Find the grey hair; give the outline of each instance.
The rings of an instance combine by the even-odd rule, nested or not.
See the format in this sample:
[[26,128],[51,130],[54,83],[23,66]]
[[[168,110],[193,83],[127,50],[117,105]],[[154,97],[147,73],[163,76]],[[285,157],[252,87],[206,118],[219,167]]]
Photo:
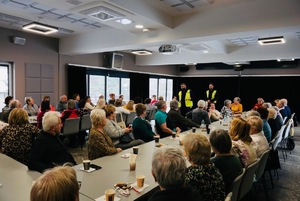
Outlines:
[[52,128],[50,127],[56,126],[59,122],[59,121],[61,114],[59,112],[55,111],[49,111],[45,113],[43,117],[42,122],[43,129],[44,131],[48,131]]
[[67,98],[67,96],[65,95],[61,95],[60,98],[61,101],[63,98]]
[[231,100],[227,99],[224,101],[224,106],[226,106],[232,102]]
[[[93,109],[90,114],[91,121],[92,123],[92,127],[94,128],[98,128],[99,126],[99,125],[103,124],[104,121],[106,121],[106,114],[104,110],[102,109]],[[105,126],[104,124],[103,126]]]
[[154,152],[152,160],[152,171],[154,176],[156,180],[160,186],[167,189],[170,188],[184,185],[186,170],[186,164],[185,159],[181,150],[177,148],[166,146],[163,147],[158,149]]
[[175,111],[178,107],[178,101],[176,100],[172,100],[170,103],[170,107],[171,109],[175,109]]
[[67,108],[70,109],[74,109],[76,104],[74,99],[69,99],[67,103]]
[[162,109],[164,106],[165,104],[166,106],[166,102],[161,100],[159,101],[158,101],[156,105],[158,109]]
[[18,100],[14,99],[10,101],[9,106],[10,109],[19,108],[23,107],[22,106],[21,102]]
[[197,104],[198,107],[200,107],[204,108],[206,105],[205,101],[203,100],[199,100]]

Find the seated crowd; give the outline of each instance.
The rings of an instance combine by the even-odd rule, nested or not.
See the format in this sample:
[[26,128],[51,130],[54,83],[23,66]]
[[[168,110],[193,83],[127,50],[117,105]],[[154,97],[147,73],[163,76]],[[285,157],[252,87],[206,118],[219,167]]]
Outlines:
[[[163,138],[186,131],[194,127],[198,128],[229,117],[233,117],[228,130],[218,129],[212,131],[208,138],[198,133],[189,134],[184,137],[183,144],[183,151],[172,147],[165,146],[155,151],[152,160],[152,174],[160,189],[152,194],[150,200],[207,200],[222,201],[229,192],[232,183],[236,177],[242,173],[243,169],[260,158],[263,152],[269,148],[269,142],[274,139],[283,124],[283,117],[291,118],[291,112],[288,108],[286,99],[279,99],[275,105],[264,102],[263,98],[258,98],[252,109],[244,115],[240,97],[235,97],[233,101],[226,99],[221,111],[216,110],[214,102],[209,104],[203,100],[199,100],[196,108],[190,111],[183,117],[180,113],[177,100],[171,100],[169,111],[166,103],[161,96],[158,101],[155,96],[144,100],[145,104],[131,100],[125,103],[122,94],[115,100],[115,94],[111,94],[108,103],[101,95],[95,106],[91,101],[91,97],[87,96],[80,100],[79,94],[74,94],[73,99],[68,100],[66,95],[62,95],[58,104],[54,107],[50,101],[50,97],[43,97],[40,108],[35,104],[32,97],[26,97],[24,106],[17,100],[10,96],[6,98],[2,117],[3,125],[0,129],[0,152],[28,166],[28,169],[44,173],[33,185],[31,193],[31,200],[51,200],[56,199],[54,195],[38,192],[54,189],[53,185],[59,186],[61,179],[69,179],[69,200],[78,200],[79,192],[75,171],[68,167],[59,167],[68,164],[72,166],[77,164],[74,158],[68,151],[60,136],[64,122],[69,118],[77,118],[89,114],[91,121],[91,127],[87,135],[88,158],[92,160],[121,152],[126,149],[152,141],[155,135]],[[116,115],[128,115],[134,112],[136,116],[131,124],[127,125],[123,122],[117,122]],[[29,116],[37,116],[37,125],[30,124],[28,120]],[[149,119],[149,114],[155,110],[155,119]],[[184,155],[190,164],[187,168]],[[51,178],[55,178],[56,182],[50,183]],[[151,125],[152,120],[156,123]]]

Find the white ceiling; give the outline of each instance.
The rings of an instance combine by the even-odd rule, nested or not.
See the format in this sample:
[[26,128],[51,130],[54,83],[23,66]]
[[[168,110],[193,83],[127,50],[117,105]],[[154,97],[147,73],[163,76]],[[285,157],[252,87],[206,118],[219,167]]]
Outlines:
[[[300,0],[294,0],[100,0],[96,1],[90,0],[0,0],[0,27],[21,30],[23,25],[33,21],[59,27],[59,33],[50,36],[60,38],[60,53],[72,55],[114,51],[121,52],[130,52],[137,49],[145,49],[150,50],[154,53],[149,56],[136,56],[136,65],[157,65],[195,63],[210,63],[221,62],[229,64],[251,61],[300,58]],[[96,6],[98,10],[105,9],[119,16],[113,19],[103,21],[87,15],[87,10],[94,10]],[[281,45],[260,46],[257,42],[257,38],[273,37],[275,36],[284,36],[286,43]],[[171,55],[163,55],[158,52],[158,48],[164,44],[172,44],[178,46],[178,53]],[[131,19],[133,23],[129,25],[122,25],[114,20],[123,18]],[[139,24],[150,30],[146,33],[134,27]],[[203,53],[205,49],[209,53]]]

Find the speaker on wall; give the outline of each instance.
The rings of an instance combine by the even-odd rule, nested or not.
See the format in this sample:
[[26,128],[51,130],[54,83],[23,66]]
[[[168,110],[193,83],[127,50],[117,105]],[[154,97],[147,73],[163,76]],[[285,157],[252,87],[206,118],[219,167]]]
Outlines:
[[123,55],[118,53],[113,53],[107,52],[109,53],[104,53],[103,56],[103,66],[109,68],[111,68],[122,69],[123,65]]
[[187,72],[189,70],[189,66],[180,66],[179,69],[180,72]]
[[26,39],[25,38],[17,37],[13,37],[13,43],[16,44],[21,45],[25,45],[26,41]]

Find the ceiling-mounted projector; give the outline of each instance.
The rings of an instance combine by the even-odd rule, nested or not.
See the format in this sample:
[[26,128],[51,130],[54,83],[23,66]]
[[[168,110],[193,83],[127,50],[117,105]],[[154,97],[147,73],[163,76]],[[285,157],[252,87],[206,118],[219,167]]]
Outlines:
[[158,50],[160,52],[158,53],[165,54],[173,54],[178,52],[178,50],[176,46],[177,45],[161,45]]

